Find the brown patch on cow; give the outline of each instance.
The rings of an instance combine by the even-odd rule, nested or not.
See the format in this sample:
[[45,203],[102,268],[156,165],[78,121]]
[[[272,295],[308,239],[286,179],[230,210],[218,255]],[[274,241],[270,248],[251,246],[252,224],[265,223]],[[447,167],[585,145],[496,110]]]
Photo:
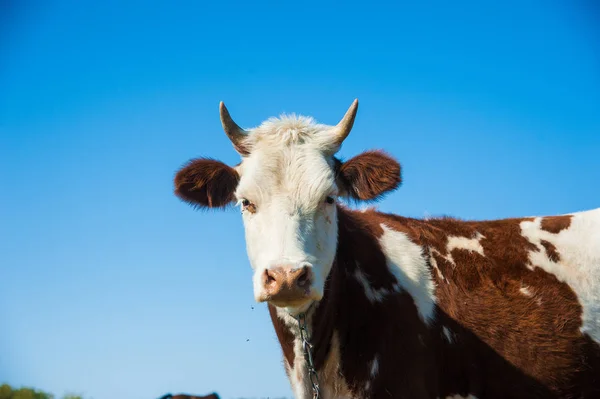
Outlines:
[[[284,358],[287,362],[290,368],[293,368],[294,364],[295,357],[294,350],[294,336],[287,326],[286,327],[285,322],[278,317],[276,309],[272,304],[268,304],[268,308],[272,323],[274,327],[276,335],[281,346]],[[286,370],[287,373],[287,367]]]
[[[367,216],[396,230],[404,232],[415,242],[427,249],[436,249],[431,253],[445,281],[441,279],[431,266],[432,275],[437,283],[436,295],[441,325],[448,325],[463,344],[457,346],[447,345],[445,350],[459,350],[465,353],[446,354],[450,360],[441,370],[440,376],[460,364],[460,360],[475,356],[473,364],[488,364],[487,368],[474,370],[467,367],[463,371],[470,381],[479,379],[481,384],[487,385],[485,398],[489,391],[497,391],[498,397],[511,396],[503,389],[514,384],[523,384],[523,398],[532,393],[533,386],[520,373],[533,377],[542,384],[535,390],[543,392],[543,397],[567,397],[578,392],[573,381],[595,381],[584,388],[600,394],[600,379],[594,380],[592,369],[581,368],[583,359],[598,365],[600,358],[589,353],[589,347],[579,330],[581,322],[581,307],[572,288],[538,267],[532,271],[528,269],[530,251],[539,252],[539,248],[522,235],[520,224],[534,218],[521,218],[487,221],[462,221],[450,218],[429,219],[425,221],[374,212]],[[478,232],[483,236],[479,241],[484,251],[484,255],[458,247],[451,252],[455,265],[446,260],[448,236],[474,238]],[[445,380],[446,387],[439,394],[472,393],[479,397],[477,388],[456,384],[457,376]],[[543,307],[520,293],[521,282],[544,295]],[[556,262],[561,260],[557,250],[550,242],[541,242],[550,259]],[[517,366],[517,371],[511,370],[510,364]],[[566,225],[565,219],[561,219],[562,226]]]
[[239,175],[233,168],[219,161],[209,159],[202,158],[192,160],[178,171],[174,179],[175,193],[182,200],[198,207],[206,207],[210,208],[219,207],[223,207],[231,203],[234,199],[234,192],[239,181]]
[[[313,326],[327,323],[330,318],[334,321],[331,329],[337,331],[340,348],[340,371],[354,395],[368,398],[391,397],[433,397],[433,388],[422,376],[434,373],[434,354],[420,343],[419,336],[429,336],[428,328],[422,323],[412,296],[404,292],[394,293],[394,280],[388,268],[385,256],[382,252],[377,238],[383,234],[382,228],[376,221],[360,212],[353,212],[338,206],[338,247],[333,272],[328,279],[326,305],[318,307]],[[391,293],[376,303],[370,302],[361,283],[354,278],[356,269],[360,269],[374,290],[386,290]],[[377,354],[379,358],[379,371],[376,376],[371,376],[370,363]],[[381,323],[393,314],[402,315],[397,323]],[[370,382],[368,392],[364,392],[367,380]],[[398,383],[400,375],[403,383]]]
[[541,240],[541,245],[545,248],[548,258],[553,262],[558,263],[560,260],[560,256],[555,246],[551,243],[545,240]]
[[[419,337],[429,335],[427,328],[421,321],[412,297],[405,292],[393,293],[394,280],[387,267],[386,259],[379,247],[377,239],[383,232],[380,226],[372,220],[338,207],[338,246],[336,259],[325,284],[324,296],[312,316],[312,333],[313,357],[316,368],[325,374],[323,383],[327,383],[330,389],[343,391],[350,390],[354,396],[364,394],[366,382],[370,381],[367,398],[390,397],[432,397],[434,387],[427,385],[422,376],[432,374],[434,370],[434,354],[420,343]],[[367,299],[363,286],[353,277],[358,267],[375,290],[386,288],[392,293],[381,302],[373,304]],[[293,337],[287,326],[277,318],[275,309],[269,310],[285,354],[290,353],[293,347]],[[370,362],[379,354],[379,372],[375,377],[371,376]],[[393,314],[402,315],[402,321],[381,326],[381,322]],[[336,347],[332,349],[334,330],[339,344],[339,365],[331,364],[332,359],[338,356]],[[337,368],[338,379],[327,378]],[[398,385],[399,374],[404,382]],[[294,360],[289,356],[288,362]],[[283,334],[282,329],[289,331]],[[396,359],[404,359],[401,363]]]
[[341,186],[347,195],[356,200],[376,200],[386,193],[396,189],[401,183],[401,166],[395,159],[381,151],[368,151],[354,157],[340,165],[338,160],[337,170],[338,178]]
[[556,234],[563,230],[568,228],[571,223],[572,215],[565,215],[561,216],[550,216],[542,218],[541,223],[541,229],[547,231],[551,233]]
[[[451,218],[420,220],[371,211],[357,213],[338,206],[338,250],[332,270],[326,281],[324,298],[316,309],[312,321],[315,364],[318,370],[324,371],[334,331],[338,333],[340,352],[339,372],[353,395],[366,398],[405,397],[433,398],[459,394],[490,398],[527,398],[600,397],[600,347],[579,331],[582,311],[575,294],[569,286],[541,268],[529,269],[529,252],[541,250],[521,234],[520,224],[534,218],[518,218],[492,221],[463,221]],[[412,297],[404,291],[394,293],[394,281],[378,242],[383,232],[381,224],[404,233],[434,258],[447,283],[429,266],[436,285],[436,319],[429,328],[422,322]],[[485,255],[459,247],[447,252],[448,236],[475,238],[477,234]],[[385,289],[389,294],[374,304],[367,298],[363,286],[354,278],[357,267],[374,290]],[[524,284],[545,297],[542,305],[518,291]],[[379,361],[379,373],[370,376],[370,363],[377,354]],[[542,243],[549,256],[556,259],[556,248]],[[454,335],[451,343],[444,338],[443,327],[449,328]],[[288,329],[288,348],[284,352],[293,351],[293,338]],[[451,253],[454,265],[446,259]]]

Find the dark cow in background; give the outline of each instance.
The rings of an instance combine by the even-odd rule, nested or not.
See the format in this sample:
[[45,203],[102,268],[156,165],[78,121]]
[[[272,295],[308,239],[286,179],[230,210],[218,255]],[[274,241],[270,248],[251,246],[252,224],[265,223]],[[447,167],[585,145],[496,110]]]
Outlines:
[[205,396],[198,396],[183,394],[179,394],[175,395],[169,394],[164,395],[158,399],[220,399],[218,395],[219,394],[213,393]]
[[283,353],[285,367],[296,398],[307,399],[313,395],[297,317],[305,315],[322,398],[600,398],[600,209],[557,216],[517,218],[485,221],[466,221],[450,218],[414,219],[373,210],[355,211],[337,202],[341,196],[356,201],[373,201],[401,185],[401,169],[397,161],[382,151],[368,151],[343,162],[335,155],[352,128],[358,105],[356,100],[337,126],[322,125],[307,117],[286,116],[271,119],[251,130],[240,129],[221,102],[221,119],[224,129],[243,161],[234,168],[212,159],[192,159],[175,177],[175,195],[198,208],[221,208],[237,203],[241,208],[256,300],[267,304]]

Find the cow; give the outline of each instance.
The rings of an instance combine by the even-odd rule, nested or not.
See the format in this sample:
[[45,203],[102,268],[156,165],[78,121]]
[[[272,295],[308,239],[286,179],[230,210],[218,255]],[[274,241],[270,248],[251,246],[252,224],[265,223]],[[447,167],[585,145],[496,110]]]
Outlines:
[[[505,218],[494,220],[466,220],[450,217],[411,218],[379,211],[371,205],[402,185],[401,165],[384,150],[369,150],[344,161],[337,154],[354,125],[358,104],[356,99],[336,126],[321,124],[309,116],[285,115],[268,119],[252,129],[243,129],[233,120],[224,104],[220,103],[221,124],[242,161],[233,167],[207,156],[193,159],[176,171],[173,194],[198,209],[240,207],[256,302],[265,302],[281,349],[284,366],[296,399],[308,399],[318,392],[320,398],[600,398],[600,208],[560,215]],[[359,209],[351,205],[362,203],[372,206]],[[318,388],[312,385],[315,369]]]
[[185,394],[179,394],[173,395],[169,393],[160,397],[159,399],[220,399],[220,398],[217,393],[212,393],[208,395],[202,396],[197,396]]

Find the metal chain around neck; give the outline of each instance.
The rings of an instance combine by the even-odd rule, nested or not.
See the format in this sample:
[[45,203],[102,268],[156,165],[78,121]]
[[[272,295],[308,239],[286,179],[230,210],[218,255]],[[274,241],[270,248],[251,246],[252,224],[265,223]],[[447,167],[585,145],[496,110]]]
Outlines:
[[313,399],[320,399],[320,390],[317,371],[314,365],[312,354],[313,345],[310,342],[310,337],[308,332],[305,313],[300,313],[297,318],[300,332],[300,335],[305,357],[307,364],[307,369],[313,392]]

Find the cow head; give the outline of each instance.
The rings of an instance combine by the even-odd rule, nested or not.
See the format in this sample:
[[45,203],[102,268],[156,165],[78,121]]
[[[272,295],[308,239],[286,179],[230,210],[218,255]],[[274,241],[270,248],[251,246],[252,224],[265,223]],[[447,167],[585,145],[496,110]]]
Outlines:
[[176,174],[175,181],[175,194],[184,201],[203,208],[221,208],[235,203],[240,207],[245,231],[247,253],[254,272],[253,282],[255,299],[260,302],[267,301],[290,312],[298,312],[323,297],[324,285],[335,258],[337,243],[337,199],[343,197],[361,201],[375,200],[400,184],[400,165],[381,151],[367,151],[343,163],[334,156],[352,129],[358,106],[356,99],[336,126],[318,124],[311,118],[292,115],[269,119],[254,129],[244,130],[234,122],[224,104],[220,104],[221,121],[225,132],[242,158],[237,166],[231,167],[221,162],[206,158],[193,159]]

